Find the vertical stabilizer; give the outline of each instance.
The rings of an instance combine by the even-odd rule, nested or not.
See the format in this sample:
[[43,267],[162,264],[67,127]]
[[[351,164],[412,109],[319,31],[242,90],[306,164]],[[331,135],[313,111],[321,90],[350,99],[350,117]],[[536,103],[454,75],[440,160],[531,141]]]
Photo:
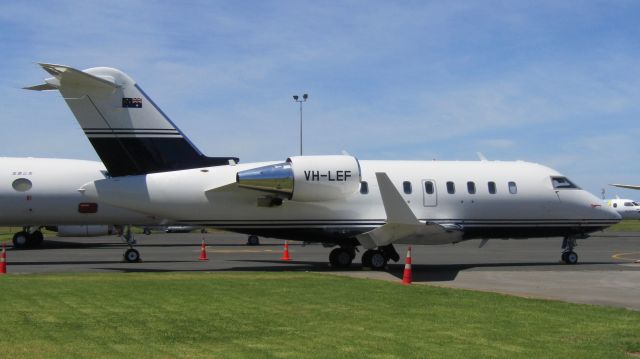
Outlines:
[[45,84],[25,88],[33,90],[45,90],[58,89],[104,164],[111,176],[139,175],[143,174],[221,165],[239,161],[235,157],[207,157],[202,154],[130,77],[117,69],[102,67],[93,68],[82,71],[64,65],[40,64],[44,70],[54,77],[45,80]]

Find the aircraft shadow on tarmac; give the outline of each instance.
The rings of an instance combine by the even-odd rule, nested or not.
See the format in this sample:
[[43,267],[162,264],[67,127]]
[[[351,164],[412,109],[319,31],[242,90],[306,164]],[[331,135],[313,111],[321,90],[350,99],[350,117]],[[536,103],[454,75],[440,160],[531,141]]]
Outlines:
[[[614,262],[583,262],[577,267],[555,262],[521,262],[517,263],[485,263],[463,264],[429,265],[412,265],[412,273],[413,281],[420,282],[435,282],[454,281],[460,271],[478,268],[492,268],[500,270],[505,270],[509,268],[516,270],[526,270],[526,267],[535,268],[548,267],[548,270],[556,270],[585,269],[584,266],[591,265],[603,265],[618,264]],[[293,261],[287,262],[284,266],[282,261],[274,260],[233,260],[240,262],[247,262],[269,264],[280,264],[269,266],[257,266],[236,267],[221,269],[215,269],[210,271],[227,271],[231,272],[236,271],[240,272],[245,271],[284,272],[291,271],[337,272],[358,272],[363,271],[362,267],[355,263],[351,268],[341,269],[337,269],[329,266],[326,262],[304,261]],[[401,279],[403,276],[404,264],[398,263],[388,265],[387,273]]]

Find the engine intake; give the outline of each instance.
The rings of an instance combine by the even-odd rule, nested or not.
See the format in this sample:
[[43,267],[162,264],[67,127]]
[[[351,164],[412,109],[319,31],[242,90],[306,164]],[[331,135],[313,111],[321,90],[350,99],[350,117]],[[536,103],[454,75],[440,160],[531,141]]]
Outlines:
[[335,156],[297,156],[291,157],[284,163],[238,172],[236,176],[236,181],[240,187],[252,189],[266,192],[295,201],[326,201],[340,199],[359,191],[361,176],[360,167],[357,159],[353,156],[337,155]]

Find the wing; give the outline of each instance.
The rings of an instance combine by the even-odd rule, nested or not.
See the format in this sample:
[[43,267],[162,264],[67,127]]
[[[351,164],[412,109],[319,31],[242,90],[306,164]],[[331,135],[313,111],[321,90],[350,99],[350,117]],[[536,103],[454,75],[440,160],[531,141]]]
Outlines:
[[629,189],[640,190],[640,185],[635,185],[617,184],[609,184],[612,186],[616,186],[616,187]]

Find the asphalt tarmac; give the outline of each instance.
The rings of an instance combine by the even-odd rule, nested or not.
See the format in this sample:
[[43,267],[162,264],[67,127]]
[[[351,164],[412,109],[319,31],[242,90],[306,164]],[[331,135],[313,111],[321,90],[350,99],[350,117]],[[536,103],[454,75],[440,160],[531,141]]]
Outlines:
[[[562,300],[570,302],[614,306],[640,310],[640,233],[608,233],[604,232],[578,242],[579,265],[560,264],[561,238],[518,240],[491,240],[482,248],[478,248],[480,241],[474,240],[452,245],[428,246],[413,246],[412,257],[414,283],[496,292],[528,297]],[[289,242],[291,261],[281,261],[283,241],[261,238],[261,246],[247,246],[245,235],[220,232],[206,233],[136,235],[143,262],[131,263],[123,261],[122,254],[127,247],[115,236],[84,238],[47,238],[41,248],[26,250],[7,249],[9,274],[79,272],[164,272],[187,271],[306,271],[401,282],[406,246],[396,246],[402,258],[400,262],[390,264],[386,273],[361,269],[359,253],[350,270],[338,270],[327,265],[330,249],[317,244],[302,245],[298,242]],[[199,261],[201,238],[206,240],[208,261]]]

